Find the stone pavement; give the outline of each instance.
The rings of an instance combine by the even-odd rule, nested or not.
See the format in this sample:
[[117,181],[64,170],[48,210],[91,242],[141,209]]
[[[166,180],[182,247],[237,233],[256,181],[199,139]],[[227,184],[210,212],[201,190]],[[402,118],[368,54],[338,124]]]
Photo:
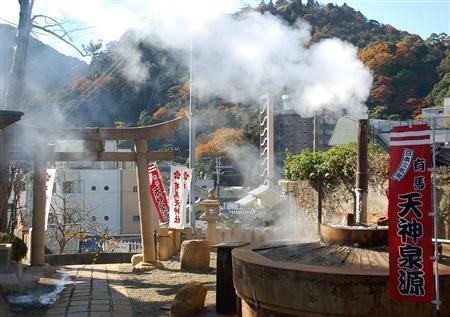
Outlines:
[[126,290],[120,278],[120,273],[117,265],[111,264],[105,265],[78,265],[66,266],[71,282],[67,284],[55,303],[51,305],[45,316],[54,317],[125,317],[133,315],[131,303],[127,296]]

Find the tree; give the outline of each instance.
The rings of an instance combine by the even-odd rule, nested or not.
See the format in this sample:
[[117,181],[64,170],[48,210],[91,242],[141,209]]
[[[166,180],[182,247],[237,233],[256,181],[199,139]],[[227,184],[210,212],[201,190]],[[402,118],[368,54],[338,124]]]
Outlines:
[[[336,146],[324,152],[312,152],[307,149],[298,154],[294,155],[288,152],[284,164],[284,174],[288,179],[308,181],[313,188],[317,190],[316,182],[310,178],[311,173],[324,175],[329,174],[329,177],[323,177],[323,186],[325,195],[335,192],[340,188],[344,188],[353,199],[354,213],[356,210],[356,161],[357,156],[356,149],[356,142],[351,144]],[[389,171],[389,158],[387,154],[383,153],[373,145],[369,143],[368,154],[368,163],[369,184],[381,191],[384,192]]]
[[228,146],[233,145],[237,145],[245,143],[245,139],[244,135],[243,130],[239,129],[225,128],[219,128],[213,133],[207,137],[206,137],[204,141],[197,145],[196,150],[196,157],[219,156],[225,155],[225,150]]
[[75,49],[82,57],[99,54],[98,53],[102,46],[102,41],[90,42],[87,46],[83,46],[83,50],[77,47],[70,34],[78,30],[68,30],[64,27],[65,21],[58,21],[46,15],[39,14],[32,16],[34,0],[18,0],[20,6],[19,19],[17,30],[17,35],[15,41],[15,46],[11,68],[9,75],[5,107],[7,109],[11,109],[20,105],[21,98],[23,94],[26,69],[27,55],[30,33],[43,32],[56,38]]
[[12,202],[10,206],[10,213],[8,227],[8,233],[13,236],[14,230],[18,224],[19,225],[18,221],[19,217],[23,222],[23,217],[21,212],[21,208],[26,207],[20,205],[20,192],[24,190],[26,184],[30,182],[30,178],[28,174],[22,169],[16,167],[12,167],[10,175],[11,182],[11,186],[10,190],[11,192],[10,196],[12,197]]
[[20,8],[18,29],[15,44],[15,51],[9,77],[6,98],[6,103],[5,107],[6,109],[18,106],[19,104],[25,75],[26,65],[26,59],[30,34],[32,26],[31,14],[34,3],[34,0],[19,0]]
[[94,208],[88,208],[84,207],[78,202],[74,198],[71,194],[69,188],[73,185],[69,182],[63,181],[62,190],[57,189],[56,193],[53,193],[53,199],[51,204],[48,225],[54,230],[49,230],[50,236],[54,238],[58,245],[58,253],[63,254],[66,246],[71,241],[77,238],[82,238],[89,222]]

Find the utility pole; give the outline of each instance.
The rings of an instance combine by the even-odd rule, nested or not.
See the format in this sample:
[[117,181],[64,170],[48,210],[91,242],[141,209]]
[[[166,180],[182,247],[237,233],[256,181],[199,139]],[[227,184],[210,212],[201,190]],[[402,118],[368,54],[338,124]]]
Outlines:
[[217,199],[220,199],[220,176],[225,174],[224,169],[231,169],[234,167],[230,165],[226,166],[222,166],[221,163],[221,157],[219,156],[220,157],[216,157],[215,171],[214,174],[217,175]]
[[192,39],[191,37],[190,48],[190,74],[189,107],[189,166],[191,170],[191,183],[189,195],[189,223],[193,231],[195,232],[196,225],[195,224],[195,203],[196,181],[195,158],[195,150],[196,130],[194,118],[196,109],[195,98],[193,95],[193,52]]

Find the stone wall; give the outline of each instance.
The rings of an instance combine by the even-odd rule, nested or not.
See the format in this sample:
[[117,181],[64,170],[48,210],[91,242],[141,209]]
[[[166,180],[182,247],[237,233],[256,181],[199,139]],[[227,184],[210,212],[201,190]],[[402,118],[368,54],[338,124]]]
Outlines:
[[95,253],[78,253],[74,254],[49,255],[45,255],[45,262],[51,265],[56,266],[68,265],[81,264],[93,264],[95,259],[95,264],[118,263],[131,263],[131,257],[136,253],[99,253],[97,257]]

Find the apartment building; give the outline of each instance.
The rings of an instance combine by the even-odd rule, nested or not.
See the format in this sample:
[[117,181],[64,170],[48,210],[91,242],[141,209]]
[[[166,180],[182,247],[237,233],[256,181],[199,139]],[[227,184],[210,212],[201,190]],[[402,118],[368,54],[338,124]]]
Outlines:
[[[329,142],[334,130],[337,120],[337,114],[331,113],[323,112],[316,116],[302,117],[294,110],[293,100],[287,95],[276,97],[268,95],[261,96],[260,107],[260,123],[261,137],[260,141],[261,177],[261,184],[266,184],[265,179],[279,178],[285,157],[285,153],[286,149],[293,153],[298,153],[305,149],[324,151],[330,148]],[[274,176],[270,178],[270,169],[274,169]],[[269,162],[273,159],[273,163]]]

